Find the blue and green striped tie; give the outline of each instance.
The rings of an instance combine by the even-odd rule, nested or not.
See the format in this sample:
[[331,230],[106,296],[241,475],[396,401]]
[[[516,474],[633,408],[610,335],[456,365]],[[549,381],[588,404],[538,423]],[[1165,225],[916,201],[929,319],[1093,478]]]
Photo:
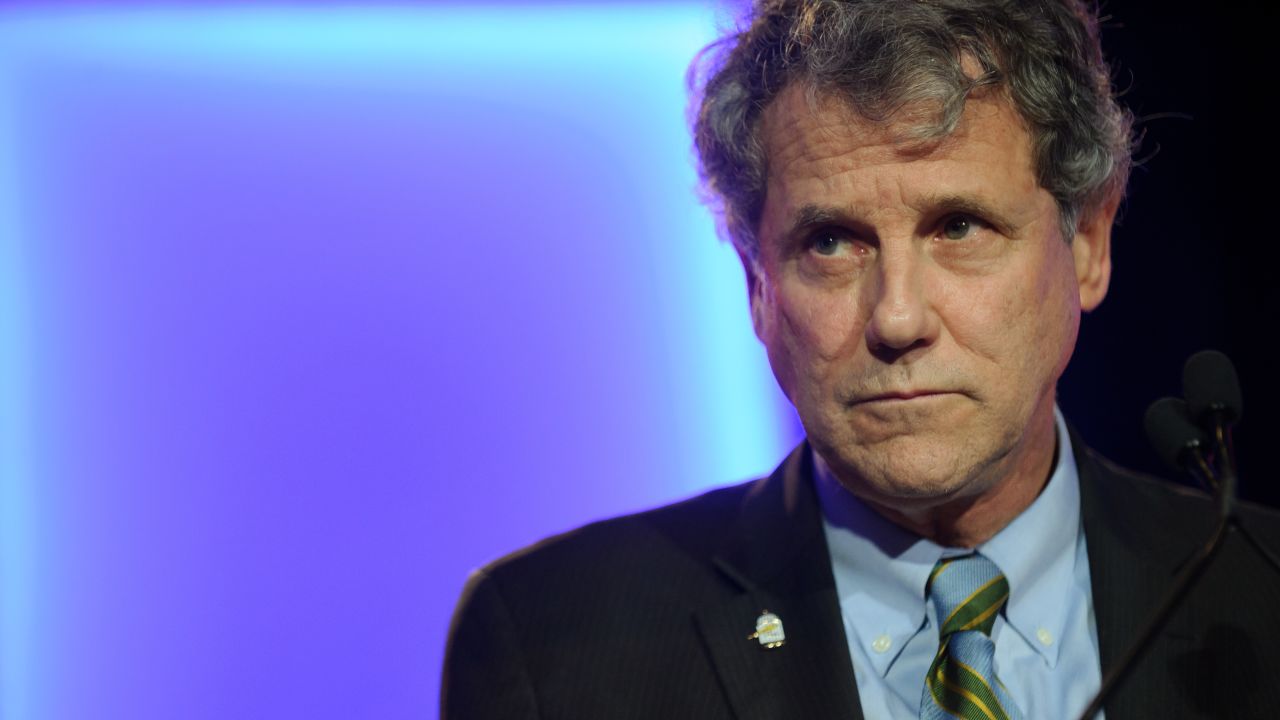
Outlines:
[[923,720],[1022,720],[1022,714],[994,673],[994,643],[989,635],[996,617],[1007,600],[1009,592],[1007,581],[994,563],[978,553],[967,556],[943,559],[934,567],[925,591],[940,628],[940,647],[927,675],[919,716]]

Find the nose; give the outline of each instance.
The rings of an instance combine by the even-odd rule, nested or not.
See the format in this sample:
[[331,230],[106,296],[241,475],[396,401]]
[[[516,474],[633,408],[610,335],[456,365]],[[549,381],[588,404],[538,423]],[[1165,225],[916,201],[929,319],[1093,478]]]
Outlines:
[[930,346],[936,340],[940,326],[940,321],[931,301],[930,284],[926,274],[926,262],[913,243],[891,249],[882,246],[874,282],[870,284],[870,315],[865,327],[866,340],[872,352],[886,360],[890,361],[915,349]]

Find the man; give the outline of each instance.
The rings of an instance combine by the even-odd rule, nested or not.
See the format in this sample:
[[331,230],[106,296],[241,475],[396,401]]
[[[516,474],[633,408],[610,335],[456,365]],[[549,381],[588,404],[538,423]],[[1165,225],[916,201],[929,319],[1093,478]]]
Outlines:
[[[1072,352],[1081,314],[1102,302],[1110,280],[1110,232],[1129,169],[1129,117],[1114,103],[1092,13],[1077,0],[870,0],[847,2],[779,0],[759,4],[750,28],[728,40],[704,86],[695,132],[704,174],[747,273],[752,319],[779,383],[798,411],[808,437],[770,478],[635,516],[595,524],[499,561],[473,576],[455,618],[445,670],[443,713],[448,718],[1070,718],[1082,711],[1213,523],[1209,501],[1121,471],[1084,449],[1055,408],[1054,387]],[[1106,718],[1274,717],[1280,702],[1280,582],[1245,542],[1235,537],[1106,710]],[[1275,547],[1276,516],[1249,508],[1245,519]]]

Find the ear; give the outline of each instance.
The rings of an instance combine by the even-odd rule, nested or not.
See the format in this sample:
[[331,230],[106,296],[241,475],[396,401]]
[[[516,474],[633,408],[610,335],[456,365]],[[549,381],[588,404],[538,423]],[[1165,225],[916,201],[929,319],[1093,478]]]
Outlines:
[[1119,192],[1089,219],[1078,226],[1071,245],[1079,289],[1081,309],[1087,312],[1093,310],[1100,305],[1108,290],[1111,272],[1110,240],[1112,228],[1120,200]]
[[762,294],[762,283],[757,262],[748,256],[742,248],[737,248],[737,253],[745,272],[749,304],[753,328],[758,339],[764,340],[764,312]]

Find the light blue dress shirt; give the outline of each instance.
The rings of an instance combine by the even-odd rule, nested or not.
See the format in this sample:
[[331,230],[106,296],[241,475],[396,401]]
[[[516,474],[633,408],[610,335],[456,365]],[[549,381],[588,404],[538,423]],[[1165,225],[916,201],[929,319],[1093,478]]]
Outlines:
[[[1078,474],[1064,420],[1056,407],[1057,463],[1046,486],[1033,503],[994,537],[976,549],[1000,567],[1010,585],[1010,597],[993,630],[996,672],[1027,719],[1075,719],[1102,685],[1085,540],[1081,525]],[[820,470],[816,482],[841,610],[864,716],[869,720],[914,720],[918,718],[924,678],[940,643],[935,621],[926,610],[925,585],[932,568],[941,557],[972,552],[965,549],[946,548],[919,537],[883,518],[838,484],[836,480]]]

